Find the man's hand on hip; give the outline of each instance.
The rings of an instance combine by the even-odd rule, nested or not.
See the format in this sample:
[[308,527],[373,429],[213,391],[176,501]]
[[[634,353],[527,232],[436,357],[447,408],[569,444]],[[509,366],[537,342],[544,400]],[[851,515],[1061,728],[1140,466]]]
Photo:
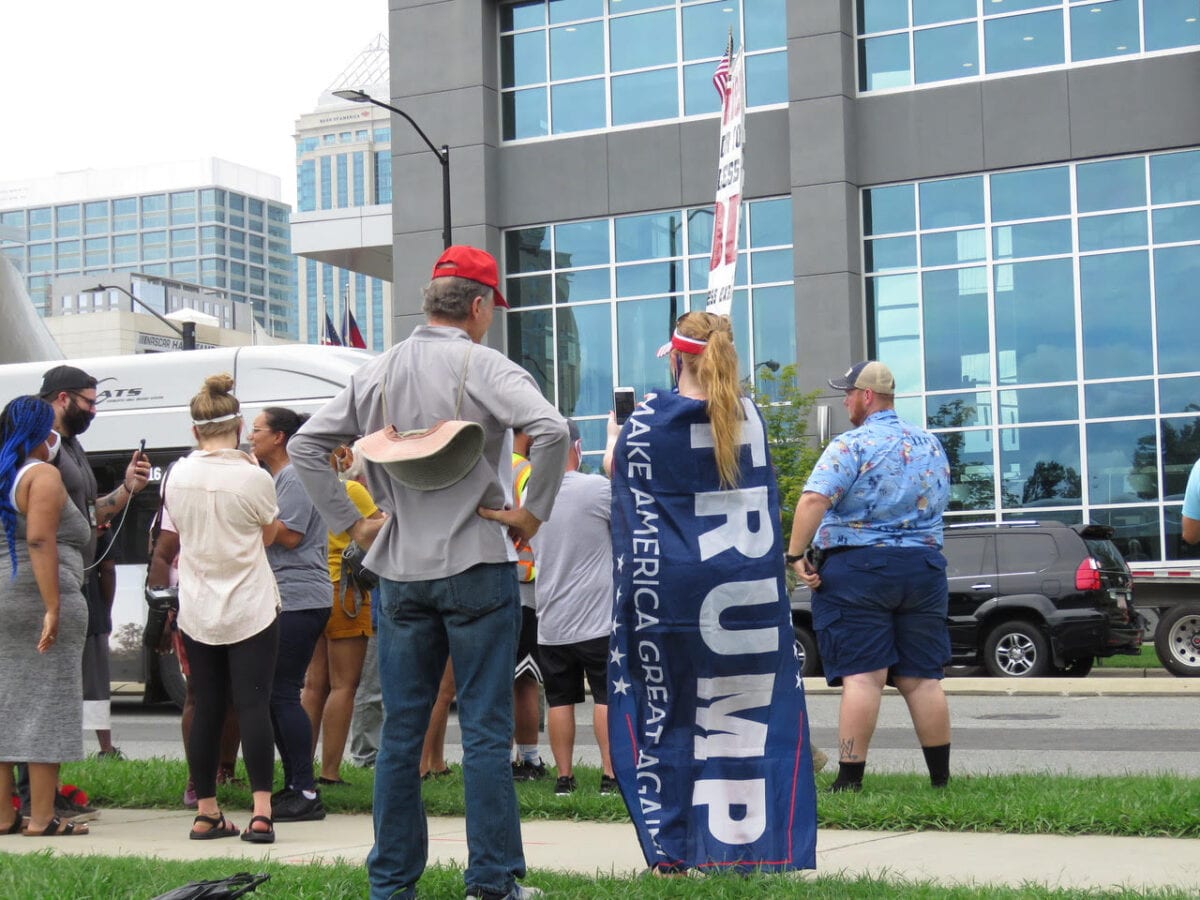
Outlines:
[[481,506],[477,508],[477,514],[484,518],[499,522],[507,527],[510,538],[515,541],[519,539],[526,541],[530,540],[539,529],[542,523],[524,507],[516,509],[490,509]]
[[360,546],[365,550],[370,548],[387,519],[385,514],[377,517],[361,518],[346,531],[352,541]]

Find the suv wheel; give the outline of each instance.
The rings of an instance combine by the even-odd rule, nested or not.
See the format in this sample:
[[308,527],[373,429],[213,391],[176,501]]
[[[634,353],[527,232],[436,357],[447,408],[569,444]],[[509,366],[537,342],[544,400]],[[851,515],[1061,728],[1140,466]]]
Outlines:
[[997,677],[1043,677],[1051,674],[1052,666],[1048,643],[1040,628],[1026,621],[1015,620],[999,624],[988,634],[984,646],[984,664],[991,675]]
[[822,667],[816,640],[812,631],[802,625],[794,624],[794,631],[797,648],[797,657],[800,667],[801,675],[805,677],[822,675]]

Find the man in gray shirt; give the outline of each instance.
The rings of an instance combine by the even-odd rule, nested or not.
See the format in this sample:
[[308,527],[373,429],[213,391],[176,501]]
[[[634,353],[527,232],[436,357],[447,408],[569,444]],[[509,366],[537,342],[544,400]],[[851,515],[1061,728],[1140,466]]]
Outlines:
[[[520,611],[512,534],[531,538],[552,510],[568,448],[566,421],[541,394],[530,375],[497,351],[479,345],[491,325],[495,306],[507,306],[499,291],[497,266],[490,254],[472,247],[453,246],[439,258],[423,297],[427,325],[353,374],[349,385],[307,423],[289,444],[293,465],[331,531],[343,532],[369,550],[364,565],[381,576],[378,651],[385,719],[374,790],[375,845],[368,858],[371,900],[413,897],[427,858],[427,827],[420,796],[419,765],[423,736],[448,656],[454,665],[463,738],[468,857],[464,876],[468,898],[523,898],[536,892],[514,882],[526,873],[508,748],[513,730],[511,683]],[[378,505],[395,513],[382,520],[362,519],[327,462],[331,450],[391,424],[399,431],[424,429],[449,418],[479,422],[485,435],[482,456],[464,478],[441,490],[418,491],[392,479],[380,465],[367,463],[367,480]],[[522,507],[503,510],[511,468],[511,429],[516,426],[531,434],[533,472]]]
[[572,768],[575,736],[575,705],[584,701],[584,678],[592,688],[593,724],[602,766],[600,793],[615,793],[617,789],[609,754],[606,681],[613,613],[611,518],[611,484],[606,477],[578,472],[582,451],[579,431],[574,421],[569,421],[571,448],[556,505],[548,527],[541,529],[532,544],[539,568],[535,586],[538,620],[538,653],[547,700],[549,738],[557,769],[556,796],[567,796],[577,788]]

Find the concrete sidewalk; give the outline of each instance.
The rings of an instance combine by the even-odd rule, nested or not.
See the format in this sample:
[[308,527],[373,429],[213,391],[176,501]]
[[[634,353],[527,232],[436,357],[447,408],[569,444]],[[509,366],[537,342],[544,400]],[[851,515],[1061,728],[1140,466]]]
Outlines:
[[[958,884],[1019,886],[1033,883],[1059,889],[1174,888],[1200,897],[1200,841],[1162,838],[1077,837],[931,832],[874,832],[821,830],[818,835],[817,873]],[[187,839],[192,813],[155,810],[106,810],[87,837],[33,839],[16,836],[0,839],[0,852],[25,853],[51,849],[57,853],[119,855],[186,860],[216,858],[234,860],[243,868],[262,858],[291,863],[344,861],[363,864],[373,842],[372,818],[365,815],[331,815],[321,822],[281,824],[275,845],[265,846],[229,839],[201,842]],[[631,825],[540,820],[522,822],[526,860],[535,884],[537,871],[556,870],[585,874],[635,875],[646,868]],[[462,818],[430,818],[430,863],[466,864],[465,824]],[[231,821],[244,827],[249,814],[230,812]]]

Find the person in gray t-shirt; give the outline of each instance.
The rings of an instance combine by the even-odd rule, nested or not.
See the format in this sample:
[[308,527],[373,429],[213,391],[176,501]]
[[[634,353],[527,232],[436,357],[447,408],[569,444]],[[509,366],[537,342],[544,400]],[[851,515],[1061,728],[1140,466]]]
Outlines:
[[314,780],[312,725],[300,702],[305,675],[317,642],[329,619],[332,604],[327,563],[327,529],[291,465],[286,444],[307,418],[287,408],[267,407],[254,419],[248,438],[255,455],[274,477],[282,529],[267,554],[281,594],[282,610],[279,619],[279,647],[270,705],[276,743],[284,768],[284,788],[271,797],[273,821],[300,821],[322,819],[326,816]]
[[566,469],[552,515],[531,541],[539,569],[535,585],[538,620],[538,654],[547,699],[549,738],[558,774],[555,791],[559,796],[574,792],[573,757],[575,730],[574,705],[584,701],[584,678],[590,684],[593,700],[593,723],[602,763],[601,794],[617,791],[608,750],[606,671],[612,616],[612,556],[610,522],[611,488],[607,477],[579,473],[582,449],[578,428],[573,420],[568,420],[571,442]]

